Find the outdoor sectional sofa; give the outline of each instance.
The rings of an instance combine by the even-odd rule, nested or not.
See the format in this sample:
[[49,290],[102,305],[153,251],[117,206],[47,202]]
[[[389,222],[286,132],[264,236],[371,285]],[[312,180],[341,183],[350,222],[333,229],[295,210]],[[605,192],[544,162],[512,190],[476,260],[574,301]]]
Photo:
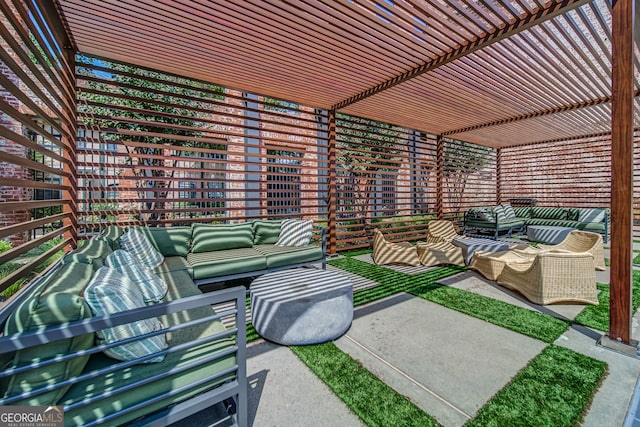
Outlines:
[[473,208],[464,213],[464,234],[485,233],[496,239],[500,233],[505,233],[510,236],[513,232],[524,230],[527,225],[542,225],[571,227],[579,230],[595,232],[601,234],[605,243],[608,241],[609,229],[609,209],[591,208],[531,207],[511,207],[507,205],[502,206]]
[[[276,269],[283,269],[325,260],[324,231],[321,247],[271,247],[279,232],[279,221],[257,221],[253,223],[218,226],[195,224],[190,227],[151,228],[133,227],[147,236],[163,259],[152,271],[166,284],[166,295],[156,303],[112,314],[96,315],[88,305],[86,289],[97,276],[110,269],[104,266],[119,249],[124,230],[112,226],[68,254],[0,310],[0,321],[5,333],[0,339],[0,405],[63,406],[65,425],[94,425],[103,424],[166,425],[220,402],[225,402],[237,425],[247,425],[247,409],[245,287],[240,286],[203,293],[197,285],[256,275]],[[141,344],[164,336],[167,347],[149,354],[121,361],[108,356],[104,352],[125,348],[122,344]],[[107,328],[140,325],[152,319],[161,321],[160,327],[129,339],[109,343],[99,339]]]

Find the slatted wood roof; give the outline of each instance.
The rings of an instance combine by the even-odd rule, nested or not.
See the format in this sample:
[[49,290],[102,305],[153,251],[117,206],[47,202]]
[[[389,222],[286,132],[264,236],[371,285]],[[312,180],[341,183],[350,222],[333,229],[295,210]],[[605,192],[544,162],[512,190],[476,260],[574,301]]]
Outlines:
[[[543,2],[539,0],[445,0],[431,1],[407,0],[229,0],[221,1],[199,0],[56,0],[77,51],[165,71],[325,109],[336,108],[343,112],[496,147],[601,133],[610,131],[611,62],[610,5],[605,1],[568,0]],[[640,41],[635,35],[636,95],[640,87]],[[635,110],[636,126],[640,126],[640,102],[636,96]]]

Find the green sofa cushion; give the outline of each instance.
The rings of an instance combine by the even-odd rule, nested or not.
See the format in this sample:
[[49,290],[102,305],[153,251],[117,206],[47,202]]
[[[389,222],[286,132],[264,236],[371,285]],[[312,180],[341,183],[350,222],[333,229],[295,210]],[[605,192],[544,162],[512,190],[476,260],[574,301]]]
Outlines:
[[[65,425],[85,425],[100,416],[107,416],[124,407],[141,404],[141,408],[110,421],[111,425],[125,424],[141,416],[161,409],[173,403],[177,403],[231,379],[233,375],[224,376],[215,381],[179,392],[174,397],[147,404],[154,396],[184,387],[188,387],[216,372],[232,368],[237,364],[233,355],[194,367],[173,375],[166,373],[171,369],[178,369],[216,353],[233,347],[233,342],[229,339],[221,339],[186,350],[168,354],[162,363],[135,365],[73,385],[59,404],[67,405],[95,395],[100,392],[112,390],[153,375],[167,375],[161,379],[112,396],[93,405],[65,412]],[[218,321],[206,323],[166,334],[169,347],[194,341],[196,339],[224,331],[224,326]],[[200,293],[185,271],[178,271],[162,277],[164,280],[171,281],[168,299],[172,300]],[[169,326],[180,324],[212,314],[213,310],[207,306],[159,317],[163,324]],[[101,354],[92,357],[85,371],[106,367],[113,364],[113,360]]]
[[104,264],[104,260],[112,251],[111,245],[105,240],[94,238],[88,240],[82,241],[78,248],[70,253],[85,256],[92,259],[92,264],[99,266],[95,268],[98,268]]
[[191,267],[185,257],[177,256],[166,256],[162,264],[154,269],[154,273],[158,274],[172,272],[180,270],[186,270],[190,275]]
[[180,226],[176,227],[134,227],[145,234],[154,247],[164,256],[181,256],[185,257],[189,251],[192,234],[192,228],[188,226]]
[[531,215],[531,208],[529,207],[513,207],[515,213],[517,218],[523,219],[524,218],[529,218]]
[[270,268],[280,267],[292,264],[311,262],[322,259],[322,248],[315,245],[311,245],[300,247],[286,247],[271,245],[255,245],[254,249],[265,256],[267,261],[267,267]]
[[580,209],[574,208],[567,208],[567,219],[573,221],[578,221],[579,217],[579,213]]
[[526,220],[526,225],[538,225],[555,226],[572,227],[577,228],[578,223],[577,221],[573,221],[558,219],[546,219],[534,218],[530,218]]
[[548,219],[567,220],[567,208],[539,207],[531,207],[531,218]]
[[266,258],[261,254],[252,248],[240,248],[221,251],[217,251],[201,253],[190,253],[186,258],[193,270],[193,278],[197,280],[235,274],[245,273],[254,271],[263,270],[267,268]]
[[118,239],[126,232],[122,227],[111,225],[101,231],[99,235],[94,238],[100,240],[104,240],[110,245],[113,250],[120,249],[120,245]]
[[193,240],[192,253],[198,253],[228,249],[249,248],[253,245],[253,231],[250,223],[240,223],[242,224],[219,225],[194,224],[192,232]]
[[281,220],[256,220],[251,223],[253,230],[254,235],[253,240],[253,245],[272,244],[277,242],[280,234]]
[[[46,326],[79,320],[91,317],[91,312],[81,295],[83,289],[89,282],[93,273],[93,265],[81,263],[72,263],[59,266],[15,311],[5,323],[5,336]],[[0,380],[0,387],[6,397],[48,385],[53,385],[74,375],[80,374],[87,362],[88,355],[53,364],[45,367],[32,369],[25,373],[16,374]],[[90,348],[94,342],[94,334],[90,333],[37,346],[15,352],[11,360],[1,368],[6,369],[27,365],[35,361],[40,361]],[[69,387],[69,386],[16,402],[15,405],[55,405]]]
[[604,222],[605,218],[605,213],[606,213],[605,209],[591,208],[582,208],[584,209],[579,209],[578,216],[577,220],[581,222]]
[[605,231],[605,223],[603,222],[584,222],[582,223],[577,223],[576,228],[586,231],[599,232],[601,233]]

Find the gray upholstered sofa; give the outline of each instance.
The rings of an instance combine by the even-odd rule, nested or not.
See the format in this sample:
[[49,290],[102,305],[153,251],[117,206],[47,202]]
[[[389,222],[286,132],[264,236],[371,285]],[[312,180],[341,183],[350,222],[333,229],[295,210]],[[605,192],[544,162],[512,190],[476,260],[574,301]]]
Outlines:
[[608,242],[609,228],[609,210],[602,208],[572,208],[550,207],[513,207],[510,215],[506,204],[501,206],[473,208],[465,212],[464,223],[464,234],[485,233],[494,238],[498,237],[501,232],[510,235],[517,231],[524,230],[527,225],[548,225],[570,227],[580,230],[602,233],[604,242]]

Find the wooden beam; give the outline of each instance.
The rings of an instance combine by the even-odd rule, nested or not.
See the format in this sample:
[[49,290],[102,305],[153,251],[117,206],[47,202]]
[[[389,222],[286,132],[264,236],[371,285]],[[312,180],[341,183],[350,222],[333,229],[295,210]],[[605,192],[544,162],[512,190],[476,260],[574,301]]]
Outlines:
[[612,164],[611,191],[611,216],[612,220],[611,241],[610,300],[610,326],[609,339],[630,345],[631,332],[632,246],[633,166],[633,101],[634,73],[633,63],[635,0],[613,0],[612,5]]
[[328,144],[328,167],[329,171],[328,186],[328,238],[329,253],[333,254],[337,253],[337,217],[336,213],[337,207],[337,155],[336,132],[336,111],[332,109],[328,113],[328,135],[329,139]]
[[[611,102],[611,95],[599,98],[565,105],[531,112],[520,115],[507,118],[470,126],[467,127],[443,132],[442,135],[447,136],[476,130],[489,127],[525,120],[537,117],[545,116],[563,112],[577,110],[583,108],[605,104]],[[636,90],[633,95],[634,98],[640,96],[640,90]]]
[[525,13],[520,18],[501,28],[497,28],[493,31],[473,41],[470,41],[444,54],[423,62],[404,72],[344,100],[331,107],[338,110],[367,98],[455,60],[526,30],[554,17],[591,2],[593,0],[567,0],[557,1],[550,1],[546,8],[541,8],[534,12]]
[[437,188],[436,195],[436,207],[437,219],[441,220],[444,216],[443,202],[444,194],[444,178],[443,174],[444,164],[444,143],[442,135],[438,135],[436,142],[436,163],[437,167],[436,184]]

